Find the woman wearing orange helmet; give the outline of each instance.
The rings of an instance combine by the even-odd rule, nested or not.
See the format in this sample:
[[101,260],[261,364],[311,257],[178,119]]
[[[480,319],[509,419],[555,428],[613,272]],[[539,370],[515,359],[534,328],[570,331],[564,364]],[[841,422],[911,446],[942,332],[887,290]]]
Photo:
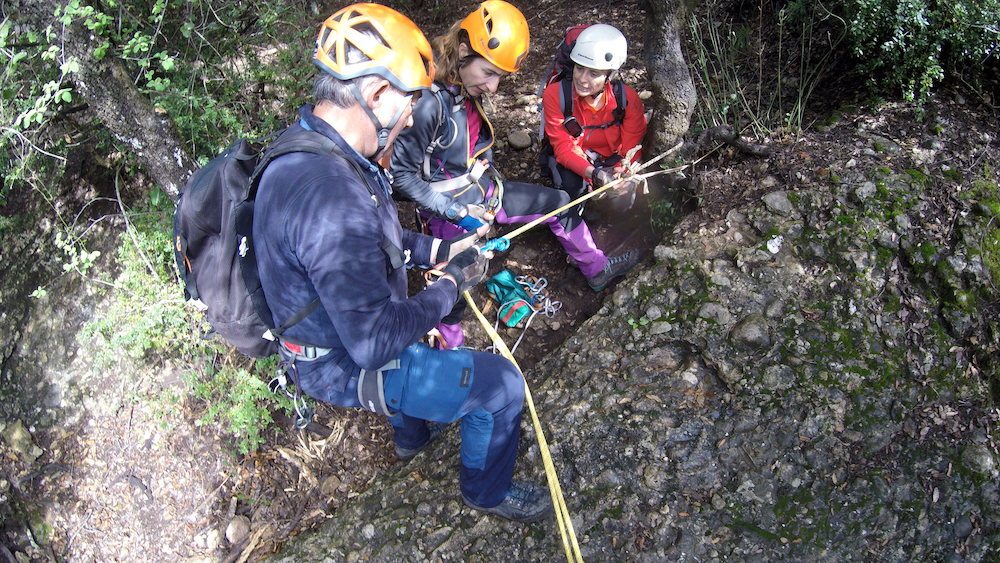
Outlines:
[[[482,95],[494,93],[503,77],[520,69],[529,48],[529,34],[526,19],[517,8],[501,0],[487,0],[433,41],[438,72],[432,90],[434,96],[424,96],[414,109],[414,125],[398,137],[393,151],[392,168],[394,186],[420,205],[430,232],[446,239],[494,220],[501,224],[516,224],[529,222],[570,202],[565,192],[533,184],[500,180],[493,163],[494,130],[480,103]],[[638,253],[632,252],[609,258],[595,245],[589,229],[580,216],[563,213],[545,222],[595,291],[601,291],[614,279],[625,274],[638,260]],[[464,340],[460,323],[464,307],[459,307],[438,326],[449,348],[459,346]]]
[[[276,145],[276,155],[261,176],[254,210],[252,239],[263,292],[274,319],[300,318],[281,334],[279,350],[300,390],[316,398],[338,406],[364,408],[386,416],[392,424],[397,456],[405,462],[426,447],[446,423],[461,421],[460,480],[461,494],[473,507],[516,520],[537,520],[549,513],[547,497],[526,495],[524,487],[512,486],[524,394],[523,379],[511,362],[495,354],[466,350],[434,350],[419,340],[452,309],[462,293],[483,279],[488,269],[487,259],[474,245],[475,237],[447,241],[401,228],[386,172],[376,163],[380,154],[411,121],[411,104],[421,90],[431,85],[433,70],[430,45],[412,21],[386,6],[358,3],[339,10],[322,24],[313,61],[322,72],[315,82],[315,106],[306,105],[276,143],[295,141],[298,146]],[[411,297],[407,290],[407,266],[427,267],[447,260],[442,278]],[[306,151],[304,142],[322,151]]]

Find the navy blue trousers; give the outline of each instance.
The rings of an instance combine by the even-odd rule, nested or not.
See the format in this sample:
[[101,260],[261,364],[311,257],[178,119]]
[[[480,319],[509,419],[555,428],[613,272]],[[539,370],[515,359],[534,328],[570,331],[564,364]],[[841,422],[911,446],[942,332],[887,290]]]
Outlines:
[[399,370],[386,370],[384,388],[387,405],[398,413],[389,419],[395,429],[394,442],[403,448],[416,448],[426,443],[429,436],[426,421],[448,423],[459,420],[461,436],[460,459],[460,486],[465,497],[479,506],[493,507],[503,500],[510,486],[518,450],[520,421],[524,398],[524,379],[511,362],[494,354],[468,350],[436,350],[421,344],[414,344],[403,353]]

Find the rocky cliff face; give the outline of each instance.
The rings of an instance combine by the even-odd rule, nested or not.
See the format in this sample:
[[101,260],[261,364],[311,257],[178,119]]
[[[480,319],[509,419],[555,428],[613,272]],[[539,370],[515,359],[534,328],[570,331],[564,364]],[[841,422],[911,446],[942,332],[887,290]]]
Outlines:
[[[548,438],[584,556],[586,560],[986,559],[1000,547],[1000,473],[997,466],[998,416],[988,386],[997,381],[997,198],[996,175],[983,162],[997,161],[994,133],[964,121],[953,107],[924,125],[881,117],[832,126],[810,138],[780,143],[770,161],[738,163],[701,174],[699,192],[706,203],[728,200],[686,219],[656,250],[653,265],[629,277],[560,350],[527,374]],[[503,522],[465,509],[456,493],[457,431],[451,429],[444,440],[340,509],[324,526],[291,542],[279,560],[554,560],[563,556],[554,521],[528,526]],[[532,432],[526,424],[519,474],[541,480],[544,475]]]

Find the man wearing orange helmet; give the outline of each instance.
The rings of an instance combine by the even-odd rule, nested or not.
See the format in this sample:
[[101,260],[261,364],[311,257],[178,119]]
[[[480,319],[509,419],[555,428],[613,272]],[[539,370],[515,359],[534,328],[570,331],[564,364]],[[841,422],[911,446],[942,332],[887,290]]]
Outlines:
[[[446,423],[461,420],[460,483],[463,498],[476,508],[516,520],[538,520],[548,513],[549,505],[540,487],[512,482],[524,393],[522,376],[510,362],[493,354],[465,350],[445,351],[431,349],[418,341],[453,308],[461,293],[482,280],[488,267],[487,258],[473,245],[486,228],[459,239],[442,240],[401,228],[387,175],[377,162],[398,134],[411,123],[412,104],[431,83],[434,72],[430,44],[411,20],[387,7],[374,4],[355,4],[335,12],[321,27],[312,62],[321,70],[314,84],[315,104],[301,108],[298,121],[281,134],[308,137],[329,148],[330,154],[295,152],[276,157],[262,175],[256,200],[253,236],[262,289],[275,318],[288,319],[303,311],[304,317],[281,336],[280,351],[301,390],[320,400],[344,407],[362,407],[387,416],[393,427],[397,456],[407,461],[428,445]],[[427,267],[446,260],[443,277],[413,297],[408,297],[406,267]]]
[[[434,41],[436,61],[439,72],[434,87],[434,95],[424,96],[413,110],[414,125],[399,136],[393,152],[392,169],[395,187],[412,199],[422,208],[430,233],[445,239],[476,228],[493,220],[501,224],[527,223],[570,202],[567,192],[533,184],[500,180],[492,162],[494,131],[480,104],[481,95],[495,93],[502,77],[519,70],[529,48],[528,26],[522,12],[503,0],[487,0]],[[546,220],[547,225],[584,276],[594,291],[601,291],[637,263],[639,254],[632,251],[609,258],[595,245],[590,230],[580,216],[566,212]],[[465,307],[460,306],[437,326],[449,347],[459,347],[464,340],[460,322]]]

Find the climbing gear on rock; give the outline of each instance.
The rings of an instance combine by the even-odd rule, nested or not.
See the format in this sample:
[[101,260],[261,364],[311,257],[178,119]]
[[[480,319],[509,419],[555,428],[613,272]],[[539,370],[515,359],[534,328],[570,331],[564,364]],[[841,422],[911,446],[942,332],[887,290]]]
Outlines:
[[507,495],[501,503],[494,507],[484,507],[478,506],[462,495],[464,503],[473,509],[492,514],[511,520],[521,522],[535,522],[543,519],[552,512],[552,505],[546,490],[541,486],[530,483],[515,480],[508,491]]
[[603,270],[597,275],[588,279],[588,283],[593,291],[599,292],[606,288],[611,282],[618,278],[623,276],[638,263],[641,258],[640,252],[630,250],[620,255],[608,258],[608,261]]
[[[305,429],[311,421],[314,414],[314,409],[308,403],[305,397],[300,391],[299,384],[298,371],[294,361],[281,360],[277,366],[274,377],[268,383],[269,390],[275,394],[282,393],[292,401],[296,416],[294,420],[294,426],[298,429]],[[289,374],[295,387],[294,393],[288,387],[289,379]]]
[[522,285],[518,283],[513,273],[506,269],[499,272],[486,281],[484,285],[488,293],[498,303],[498,311],[497,316],[498,322],[502,322],[507,326],[513,328],[519,326],[524,321],[535,313],[531,296],[527,293]]
[[537,278],[529,275],[515,276],[506,268],[486,281],[485,286],[489,294],[498,304],[497,320],[494,329],[498,327],[500,322],[511,328],[515,328],[523,324],[523,329],[512,347],[511,352],[515,351],[523,339],[534,317],[540,314],[551,318],[561,308],[562,303],[551,299],[546,288],[548,281],[544,278]]

